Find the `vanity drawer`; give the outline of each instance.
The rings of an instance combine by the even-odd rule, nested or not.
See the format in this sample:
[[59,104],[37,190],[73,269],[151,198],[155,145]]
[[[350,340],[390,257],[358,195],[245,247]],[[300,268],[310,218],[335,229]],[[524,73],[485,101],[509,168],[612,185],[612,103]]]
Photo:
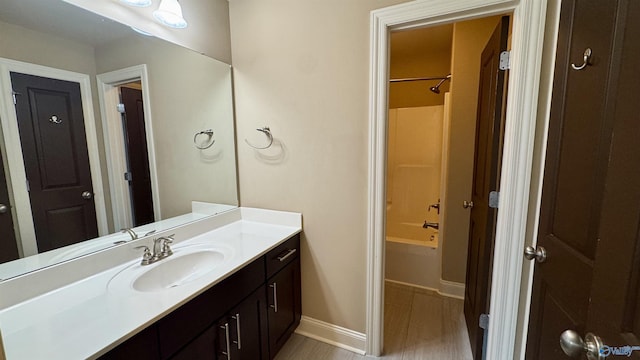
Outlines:
[[299,258],[300,250],[300,234],[297,234],[266,254],[266,266],[267,278],[269,278],[295,259]]

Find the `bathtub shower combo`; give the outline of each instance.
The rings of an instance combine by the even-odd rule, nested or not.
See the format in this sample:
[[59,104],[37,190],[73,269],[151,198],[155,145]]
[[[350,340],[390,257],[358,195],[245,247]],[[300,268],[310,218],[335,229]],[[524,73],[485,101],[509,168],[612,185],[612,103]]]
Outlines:
[[420,107],[391,109],[389,113],[389,128],[387,158],[386,269],[386,280],[434,289],[439,289],[441,270],[440,243],[444,240],[439,238],[442,166],[443,124],[445,105]]

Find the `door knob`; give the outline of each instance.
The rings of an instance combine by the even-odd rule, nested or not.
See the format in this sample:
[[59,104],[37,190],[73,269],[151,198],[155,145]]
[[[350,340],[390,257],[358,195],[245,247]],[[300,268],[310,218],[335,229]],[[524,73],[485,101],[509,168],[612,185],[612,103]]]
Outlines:
[[565,330],[560,336],[560,346],[565,354],[571,357],[577,357],[582,354],[586,354],[588,360],[605,360],[604,350],[605,346],[601,338],[591,333],[587,333],[584,341],[578,333],[572,330]]
[[88,191],[83,191],[81,195],[83,199],[89,200],[90,199],[94,196],[93,195],[92,193]]
[[3,214],[7,212],[8,210],[8,206],[4,204],[1,204],[0,202],[0,214]]
[[468,208],[473,208],[474,204],[473,201],[465,201],[467,200],[463,201],[463,208],[467,209]]
[[544,247],[540,246],[534,249],[532,246],[527,246],[524,252],[524,256],[527,260],[531,260],[535,259],[538,263],[542,263],[546,261],[547,255],[546,249]]

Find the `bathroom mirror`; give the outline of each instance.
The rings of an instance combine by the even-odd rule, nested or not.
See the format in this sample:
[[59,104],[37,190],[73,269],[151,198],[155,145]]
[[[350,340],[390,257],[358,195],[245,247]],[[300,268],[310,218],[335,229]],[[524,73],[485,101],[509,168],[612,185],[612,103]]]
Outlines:
[[[0,241],[11,243],[14,235],[18,260],[12,260],[5,248],[0,248],[5,257],[0,267],[0,280],[15,276],[111,246],[131,239],[129,234],[119,232],[122,228],[133,227],[141,236],[149,230],[158,231],[238,206],[231,76],[230,65],[154,37],[137,33],[131,28],[61,1],[21,0],[0,0],[0,123],[0,156]],[[83,199],[79,204],[45,206],[34,202],[38,191],[46,195],[57,189],[68,189],[80,183],[80,166],[85,166],[90,182],[73,189],[68,197]],[[76,84],[80,95],[44,87],[57,81]],[[50,109],[43,107],[58,96],[65,106]],[[79,232],[94,235],[80,241],[68,240]],[[54,243],[45,237],[55,231],[62,240]],[[86,219],[94,217],[97,228],[87,230]],[[79,112],[82,126],[68,125]],[[43,260],[43,249],[52,249],[50,256]],[[19,113],[27,97],[26,116]],[[24,123],[33,123],[31,132],[26,132]],[[79,103],[79,110],[71,108],[75,98]],[[136,115],[142,117],[131,126],[131,119]],[[132,185],[137,179],[144,179],[143,185]],[[44,81],[45,85],[33,85],[30,81]],[[73,157],[73,161],[64,161],[65,153]],[[12,267],[9,273],[2,273],[2,267]],[[126,94],[130,90],[135,93],[133,100]],[[92,210],[82,212],[87,203]],[[16,229],[13,234],[5,233],[12,228]],[[54,163],[44,163],[53,157]]]

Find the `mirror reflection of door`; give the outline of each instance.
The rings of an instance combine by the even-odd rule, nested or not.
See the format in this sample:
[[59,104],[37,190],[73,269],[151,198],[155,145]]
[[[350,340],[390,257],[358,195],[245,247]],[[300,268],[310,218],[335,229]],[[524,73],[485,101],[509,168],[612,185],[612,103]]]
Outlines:
[[11,205],[4,168],[2,157],[0,153],[0,263],[17,259],[19,255],[12,216]]
[[78,83],[11,72],[11,81],[16,96],[16,112],[28,186],[30,203],[33,216],[38,252],[45,251],[80,242],[97,236],[98,232],[83,114],[80,87]]
[[124,179],[128,182],[133,226],[138,226],[150,223],[154,221],[153,201],[149,165],[149,158],[147,148],[142,90],[135,84],[126,84],[119,87],[121,100],[124,110],[122,114],[124,142],[127,170],[124,175]]

